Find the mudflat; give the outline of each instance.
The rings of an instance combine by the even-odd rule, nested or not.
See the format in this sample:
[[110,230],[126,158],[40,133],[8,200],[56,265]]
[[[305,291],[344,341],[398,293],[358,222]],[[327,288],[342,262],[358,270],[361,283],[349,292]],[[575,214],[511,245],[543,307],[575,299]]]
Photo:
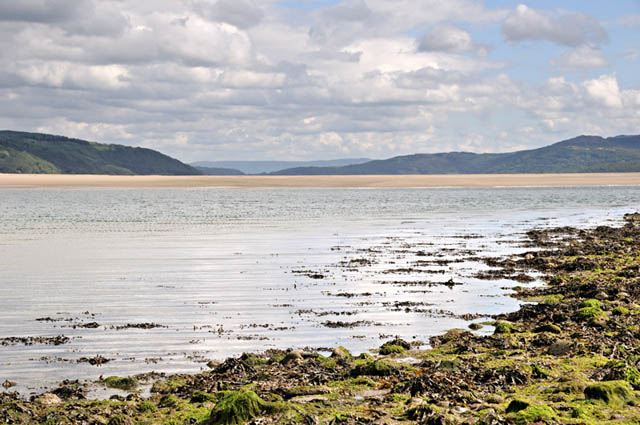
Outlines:
[[437,187],[480,187],[577,186],[640,185],[640,173],[567,173],[565,174],[506,174],[464,175],[365,175],[345,176],[341,175],[323,176],[122,176],[100,175],[61,175],[39,174],[0,174],[0,189],[14,188],[115,187],[241,187],[249,188],[274,187],[339,187],[386,188]]

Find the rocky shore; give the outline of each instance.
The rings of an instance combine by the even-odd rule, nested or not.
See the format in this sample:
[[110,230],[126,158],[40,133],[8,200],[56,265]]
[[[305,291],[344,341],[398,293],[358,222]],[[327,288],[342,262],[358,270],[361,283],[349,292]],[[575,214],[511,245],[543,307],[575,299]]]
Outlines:
[[487,260],[494,276],[522,276],[531,272],[543,273],[547,285],[533,288],[517,288],[515,296],[528,302],[518,312],[494,317],[494,335],[481,337],[470,330],[455,329],[430,340],[431,348],[424,351],[401,339],[390,340],[372,354],[353,356],[340,346],[327,355],[305,350],[273,350],[210,363],[210,371],[194,375],[141,375],[130,377],[104,377],[97,384],[120,392],[106,400],[87,400],[87,385],[79,382],[64,382],[50,392],[27,399],[11,391],[12,382],[4,381],[5,392],[0,394],[0,422],[11,424],[272,424],[466,424],[640,424],[640,316],[640,214],[628,214],[622,227],[599,227],[582,231],[569,227],[529,231],[531,251],[507,258]]

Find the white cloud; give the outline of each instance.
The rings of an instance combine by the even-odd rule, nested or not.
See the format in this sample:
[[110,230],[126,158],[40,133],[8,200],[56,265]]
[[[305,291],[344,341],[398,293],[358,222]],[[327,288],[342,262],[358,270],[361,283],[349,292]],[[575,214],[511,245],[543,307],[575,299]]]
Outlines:
[[617,108],[622,107],[621,95],[618,83],[615,74],[611,75],[603,75],[596,79],[585,81],[583,84],[591,98],[603,104],[608,107]]
[[607,41],[608,35],[596,19],[580,13],[565,13],[561,14],[530,8],[521,3],[505,20],[502,27],[503,35],[507,41],[516,42],[527,40],[541,40],[550,41],[562,45],[574,47],[588,43],[601,43]]
[[17,63],[14,73],[28,83],[35,85],[41,85],[59,88],[106,90],[123,88],[129,84],[128,77],[128,71],[123,67],[118,65],[98,66],[92,66],[80,65],[67,62],[39,62],[35,63]]
[[474,43],[470,33],[460,28],[450,24],[439,24],[431,29],[420,38],[418,48],[422,51],[438,51],[458,53],[469,52],[473,52],[481,56],[486,56],[488,48],[485,46]]
[[[640,94],[628,71],[618,83],[613,63],[609,75],[583,77],[584,82],[561,76],[564,71],[605,66],[604,57],[613,57],[611,50],[597,44],[605,40],[596,21],[578,13],[541,11],[527,8],[523,17],[505,9],[488,9],[478,0],[344,0],[331,7],[319,6],[308,12],[283,6],[275,0],[156,0],[147,3],[130,0],[80,0],[64,3],[68,8],[60,11],[51,0],[0,3],[0,127],[51,132],[95,140],[154,147],[185,160],[220,158],[328,158],[350,155],[375,157],[463,149],[490,151],[540,145],[584,132],[604,134],[633,133],[640,127]],[[549,64],[549,46],[530,56],[542,68],[530,74],[560,73],[544,83],[523,82],[511,45],[496,46],[500,61],[475,40],[477,31],[493,30],[516,18],[525,24],[512,40],[546,40],[573,47]],[[418,43],[415,35],[425,33]]]
[[604,56],[602,49],[596,48],[589,46],[581,46],[566,52],[550,61],[551,64],[566,69],[576,69],[591,68],[606,67],[610,65]]

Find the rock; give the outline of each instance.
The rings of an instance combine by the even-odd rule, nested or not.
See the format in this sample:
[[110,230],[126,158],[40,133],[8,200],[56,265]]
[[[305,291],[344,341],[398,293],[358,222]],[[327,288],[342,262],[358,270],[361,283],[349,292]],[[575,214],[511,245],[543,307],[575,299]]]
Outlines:
[[298,363],[302,361],[303,359],[303,354],[302,350],[293,350],[289,351],[281,362],[281,364],[286,365],[293,362],[294,363]]
[[56,395],[51,393],[46,393],[39,396],[36,400],[36,402],[40,404],[45,406],[49,406],[56,405],[62,403],[62,399]]
[[635,397],[631,388],[628,382],[620,380],[615,381],[605,381],[592,384],[586,387],[584,391],[584,394],[587,400],[597,400],[603,402],[608,405],[615,406],[623,406],[629,402],[633,401]]
[[504,402],[504,398],[498,395],[492,395],[488,397],[486,401],[490,404],[500,404]]
[[517,328],[511,323],[506,321],[500,321],[496,322],[494,334],[508,334],[518,332]]
[[601,300],[605,300],[609,298],[607,293],[603,292],[605,291],[601,291],[597,293],[594,298],[603,301]]
[[548,332],[556,334],[561,334],[562,332],[561,328],[559,326],[552,324],[547,324],[539,327],[534,330],[534,332],[539,333]]
[[518,412],[525,409],[530,406],[530,403],[526,401],[515,399],[514,398],[509,404],[506,410],[507,413],[511,413]]
[[572,348],[572,343],[567,341],[559,341],[554,343],[548,348],[547,353],[554,356],[563,356],[568,354]]
[[13,387],[17,385],[17,383],[12,381],[6,380],[2,383],[2,387],[6,389]]
[[631,296],[626,292],[622,291],[617,293],[616,298],[619,300],[625,300],[629,298]]
[[470,323],[468,327],[472,330],[479,330],[484,326],[479,323]]
[[218,366],[223,363],[219,360],[211,360],[206,364],[210,369],[214,369],[218,367]]
[[351,353],[345,348],[341,346],[338,347],[332,350],[331,358],[342,359],[351,359],[352,357]]

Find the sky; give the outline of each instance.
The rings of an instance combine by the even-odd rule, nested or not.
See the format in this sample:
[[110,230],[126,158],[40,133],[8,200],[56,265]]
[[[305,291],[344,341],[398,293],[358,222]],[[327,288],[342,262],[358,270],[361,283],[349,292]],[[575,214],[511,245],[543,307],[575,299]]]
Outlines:
[[83,139],[156,149],[188,162],[203,160],[305,160],[361,157],[382,158],[408,154],[453,151],[502,152],[539,147],[582,134],[609,136],[640,133],[640,0],[509,1],[505,0],[296,0],[24,0],[0,2],[0,128],[50,133]]

